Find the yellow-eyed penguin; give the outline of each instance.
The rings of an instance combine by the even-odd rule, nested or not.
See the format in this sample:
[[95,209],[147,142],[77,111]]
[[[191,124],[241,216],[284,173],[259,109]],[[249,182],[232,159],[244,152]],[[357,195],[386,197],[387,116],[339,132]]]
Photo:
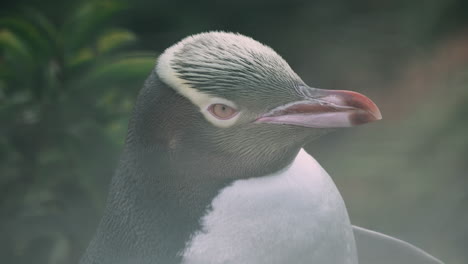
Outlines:
[[124,151],[116,173],[113,178],[105,212],[96,234],[82,259],[81,264],[355,264],[433,264],[441,262],[419,249],[399,240],[351,225],[343,199],[329,175],[302,147],[331,128],[348,127],[382,119],[380,111],[372,101],[363,95],[354,92],[316,89],[306,85],[282,58],[270,48],[246,36],[222,32],[209,32],[187,37],[162,53],[139,95],[130,123]]

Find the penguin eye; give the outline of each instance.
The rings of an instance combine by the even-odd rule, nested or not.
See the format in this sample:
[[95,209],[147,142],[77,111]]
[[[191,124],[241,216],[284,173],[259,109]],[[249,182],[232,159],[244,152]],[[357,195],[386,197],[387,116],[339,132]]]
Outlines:
[[236,115],[238,112],[237,110],[232,107],[229,106],[224,104],[211,104],[209,108],[209,112],[217,118],[220,119],[224,120],[229,119]]

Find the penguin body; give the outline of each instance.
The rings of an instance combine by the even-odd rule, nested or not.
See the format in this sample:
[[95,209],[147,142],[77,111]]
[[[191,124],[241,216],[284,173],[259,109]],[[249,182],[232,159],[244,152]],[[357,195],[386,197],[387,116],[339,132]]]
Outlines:
[[260,264],[305,263],[328,264],[381,264],[378,257],[389,253],[407,256],[400,264],[421,263],[433,264],[442,263],[418,249],[374,232],[351,226],[344,202],[331,178],[310,155],[301,149],[305,144],[333,128],[354,126],[381,119],[380,111],[370,99],[356,92],[323,90],[307,86],[280,56],[270,48],[250,38],[237,34],[218,32],[209,32],[188,37],[166,50],[160,57],[138,97],[130,122],[124,150],[116,172],[112,180],[106,207],[97,232],[81,260],[81,264]]
[[352,229],[343,200],[332,180],[323,168],[308,154],[301,149],[293,163],[281,171],[263,177],[239,180],[224,188],[211,203],[210,209],[202,219],[202,227],[194,234],[183,253],[183,263],[197,264],[226,263],[265,264],[289,263],[306,264],[315,259],[316,263],[332,263],[357,264],[357,256]]

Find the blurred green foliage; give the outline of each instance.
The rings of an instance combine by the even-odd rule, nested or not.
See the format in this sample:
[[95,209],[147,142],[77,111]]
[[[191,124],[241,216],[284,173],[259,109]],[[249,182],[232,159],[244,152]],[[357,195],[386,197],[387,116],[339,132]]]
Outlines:
[[80,253],[76,248],[83,248],[86,239],[79,239],[83,232],[92,232],[95,224],[90,222],[96,221],[105,201],[105,187],[111,174],[126,132],[126,122],[132,107],[135,94],[155,64],[155,53],[131,51],[138,39],[132,32],[123,28],[112,27],[112,21],[125,8],[122,4],[110,1],[85,3],[68,16],[59,26],[53,24],[45,16],[35,9],[24,9],[21,14],[6,16],[0,19],[0,156],[0,245],[3,259],[12,260],[8,263],[31,263],[31,258],[36,263],[70,263],[76,260]]
[[384,117],[383,121],[368,126],[339,131],[322,138],[306,148],[329,172],[342,192],[354,223],[400,237],[425,249],[449,263],[464,264],[468,262],[468,174],[468,0],[431,0],[425,1],[387,0],[378,1],[364,0],[239,0],[235,1],[139,0],[130,1],[88,0],[4,0],[0,14],[0,258],[3,263],[76,263],[94,232],[104,205],[108,184],[116,165],[125,136],[128,118],[137,93],[155,62],[157,52],[141,52],[147,50],[160,52],[184,36],[208,30],[225,30],[243,33],[270,45],[282,55],[309,85],[330,89],[348,89],[366,93],[379,105]]

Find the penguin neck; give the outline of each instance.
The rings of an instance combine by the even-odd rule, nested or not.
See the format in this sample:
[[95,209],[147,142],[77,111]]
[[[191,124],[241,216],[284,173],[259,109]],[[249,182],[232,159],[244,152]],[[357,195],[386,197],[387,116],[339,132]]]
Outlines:
[[[193,234],[202,227],[202,218],[211,208],[212,202],[219,192],[236,180],[230,177],[219,177],[222,171],[208,170],[203,174],[192,165],[199,164],[209,164],[214,161],[201,156],[194,163],[182,164],[178,168],[165,148],[159,148],[150,153],[135,153],[130,150],[125,151],[122,162],[117,173],[113,179],[107,206],[100,228],[99,243],[105,247],[106,255],[112,255],[112,263],[151,263],[181,263],[183,251]],[[288,166],[290,162],[283,161],[284,165],[278,167],[278,171]],[[154,156],[158,155],[158,161],[148,165]],[[270,173],[264,172],[259,177]]]

